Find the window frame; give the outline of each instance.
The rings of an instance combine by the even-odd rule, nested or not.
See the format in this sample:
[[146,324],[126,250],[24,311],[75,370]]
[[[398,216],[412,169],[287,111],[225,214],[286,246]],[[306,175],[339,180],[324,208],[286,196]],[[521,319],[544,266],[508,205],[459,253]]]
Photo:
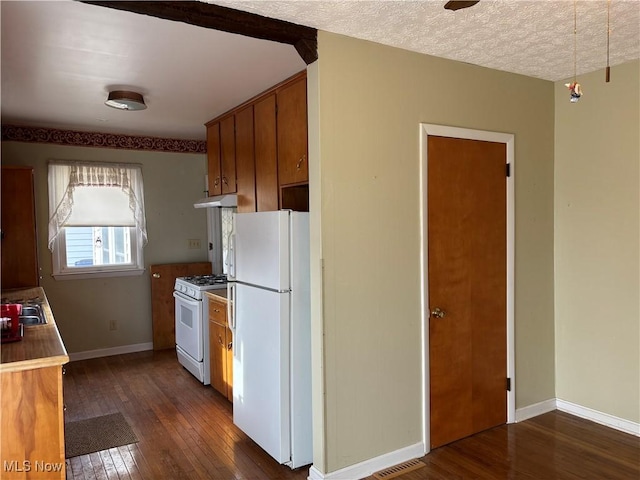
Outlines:
[[135,226],[129,228],[131,251],[131,263],[127,264],[98,265],[84,266],[67,266],[66,247],[66,228],[63,228],[54,241],[54,248],[52,254],[53,271],[52,275],[56,280],[96,278],[141,275],[145,271],[142,245],[139,241]]
[[[141,275],[145,271],[143,249],[147,242],[146,217],[144,201],[144,189],[141,164],[92,161],[62,160],[51,159],[48,163],[48,182],[49,212],[48,247],[52,255],[52,278],[61,280]],[[67,229],[73,226],[90,226],[95,233],[95,227],[116,226],[128,228],[130,263],[103,264],[95,265],[96,245],[92,243],[93,265],[67,265]],[[105,211],[100,208],[94,212],[93,208],[82,213],[83,217],[73,220],[69,226],[65,224],[72,214],[74,200],[73,195],[76,188],[93,187],[118,188],[129,197],[127,203],[133,214],[133,224],[118,224],[120,217],[103,218]],[[124,222],[130,221],[125,217]],[[96,199],[92,197],[89,202]]]

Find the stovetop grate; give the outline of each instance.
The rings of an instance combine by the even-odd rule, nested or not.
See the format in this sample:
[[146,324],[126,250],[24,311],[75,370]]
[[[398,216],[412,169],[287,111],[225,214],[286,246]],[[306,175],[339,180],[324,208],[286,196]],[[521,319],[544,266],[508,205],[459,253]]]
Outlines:
[[182,280],[188,283],[195,285],[201,286],[223,284],[227,284],[227,275],[223,274],[219,274],[215,275],[196,275],[194,276],[178,277]]

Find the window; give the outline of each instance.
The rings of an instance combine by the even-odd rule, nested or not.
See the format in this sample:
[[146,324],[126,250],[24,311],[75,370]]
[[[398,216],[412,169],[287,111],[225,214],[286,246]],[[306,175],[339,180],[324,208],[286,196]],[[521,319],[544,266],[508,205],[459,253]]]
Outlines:
[[98,276],[132,275],[142,273],[144,267],[142,249],[147,240],[141,165],[131,164],[59,161],[51,161],[49,165],[48,181],[49,185],[49,247],[53,255],[53,275],[57,278],[69,277],[74,278],[85,275]]

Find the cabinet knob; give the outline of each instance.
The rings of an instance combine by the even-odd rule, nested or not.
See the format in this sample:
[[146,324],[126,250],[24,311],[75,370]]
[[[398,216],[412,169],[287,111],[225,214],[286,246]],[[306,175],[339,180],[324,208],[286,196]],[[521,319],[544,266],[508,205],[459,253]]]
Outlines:
[[221,336],[219,334],[218,338],[218,342],[220,345],[224,345],[224,343]]
[[230,350],[232,349],[232,342],[229,342],[227,346],[227,349]]
[[161,275],[159,273],[155,273],[151,276],[153,276],[153,278],[161,278]]
[[302,164],[305,160],[306,158],[306,154],[304,154],[298,161],[296,167],[296,169],[300,169]]
[[431,316],[435,318],[439,318],[440,319],[445,317],[446,313],[446,312],[437,307],[431,312]]
[[218,186],[220,183],[220,178],[219,176],[217,177],[216,178],[214,182],[214,186]]

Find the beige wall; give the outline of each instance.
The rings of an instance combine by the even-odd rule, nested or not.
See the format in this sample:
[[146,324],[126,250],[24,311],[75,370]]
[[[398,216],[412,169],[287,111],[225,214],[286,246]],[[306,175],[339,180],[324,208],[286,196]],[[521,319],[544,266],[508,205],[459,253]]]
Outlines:
[[[314,249],[319,261],[311,265],[316,284],[312,323],[324,333],[323,344],[314,343],[314,358],[324,357],[324,370],[315,369],[314,411],[327,424],[324,432],[315,431],[316,468],[327,473],[422,441],[420,260],[419,123],[424,122],[515,134],[516,272],[515,300],[516,316],[516,399],[518,408],[554,397],[553,209],[553,83],[431,57],[319,31],[318,91],[319,129],[316,151],[318,168],[311,171],[312,195],[321,198],[319,209],[312,209],[312,220],[321,239]],[[319,258],[324,258],[324,276],[320,268]]]
[[[77,147],[15,142],[2,142],[2,165],[26,165],[35,166],[36,197],[39,261],[43,286],[50,302],[65,344],[70,353],[152,342],[150,280],[148,269],[141,276],[74,280],[54,280],[51,276],[51,254],[47,248],[48,201],[47,194],[47,160],[54,159],[131,162],[142,164],[145,193],[145,203],[149,244],[144,249],[145,265],[207,260],[206,213],[201,209],[195,210],[192,203],[203,195],[206,158],[205,154],[185,154]],[[187,249],[187,239],[201,239],[201,250]],[[111,318],[118,318],[118,329],[110,332],[108,326]]]
[[560,81],[555,84],[556,105],[555,196],[556,373],[557,398],[634,422],[640,422],[640,238],[639,233],[640,201],[639,197],[640,151],[640,62],[636,61],[612,68],[611,83],[605,83],[605,73],[601,71],[578,77],[584,88],[584,96],[577,104],[570,104],[566,87]]

